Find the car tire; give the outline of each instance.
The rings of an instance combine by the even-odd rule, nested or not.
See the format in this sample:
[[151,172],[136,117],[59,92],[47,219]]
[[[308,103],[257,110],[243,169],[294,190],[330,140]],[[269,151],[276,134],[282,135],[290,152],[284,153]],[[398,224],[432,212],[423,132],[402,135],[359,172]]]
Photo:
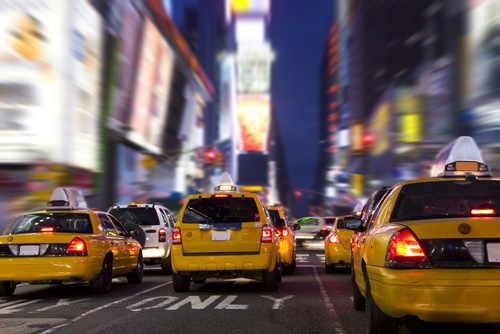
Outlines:
[[399,319],[391,317],[385,314],[378,306],[373,299],[371,294],[371,290],[368,277],[365,272],[366,288],[366,296],[365,300],[367,315],[367,334],[398,334]]
[[277,291],[278,289],[279,278],[280,272],[279,274],[278,266],[276,266],[276,268],[271,272],[264,271],[263,276],[263,287],[265,291]]
[[144,266],[142,253],[140,253],[138,257],[137,264],[135,268],[133,273],[127,276],[127,279],[128,283],[135,284],[141,283],[143,279],[144,273]]
[[336,266],[334,263],[332,264],[325,264],[325,272],[328,274],[332,274],[336,272],[335,270]]
[[168,257],[161,260],[161,267],[163,274],[168,275],[172,274],[172,267],[171,260],[171,256],[169,255]]
[[365,311],[366,309],[365,298],[361,293],[359,287],[356,282],[354,278],[354,276],[352,276],[353,296],[353,306],[355,310],[360,311]]
[[175,292],[185,292],[189,291],[190,285],[190,279],[189,275],[185,275],[177,273],[172,273],[172,276],[173,288]]
[[16,283],[12,281],[3,281],[1,282],[0,283],[0,296],[12,296],[16,288]]
[[101,272],[96,279],[90,281],[90,285],[92,293],[97,294],[106,294],[111,291],[112,277],[112,259],[110,256],[106,256],[103,262],[102,268]]

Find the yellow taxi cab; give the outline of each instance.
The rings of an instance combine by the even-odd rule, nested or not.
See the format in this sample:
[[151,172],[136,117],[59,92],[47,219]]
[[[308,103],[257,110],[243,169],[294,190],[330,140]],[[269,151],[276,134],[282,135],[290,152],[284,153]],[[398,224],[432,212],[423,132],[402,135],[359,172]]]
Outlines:
[[351,265],[351,237],[353,236],[354,232],[345,228],[345,218],[350,216],[340,216],[336,218],[330,233],[325,240],[325,269],[326,273],[334,273],[336,266],[340,265],[342,266]]
[[269,214],[258,195],[250,193],[239,193],[228,173],[223,173],[213,193],[195,194],[187,198],[174,227],[172,237],[172,277],[173,287],[176,292],[185,292],[189,290],[191,281],[198,283],[204,283],[207,278],[229,279],[242,277],[262,282],[265,290],[273,291],[278,289],[278,284],[281,280],[280,241]]
[[292,225],[285,213],[284,208],[278,204],[275,204],[267,207],[269,213],[274,226],[275,226],[280,242],[280,248],[282,269],[284,274],[293,274],[296,267],[296,242],[294,229],[295,230],[301,227],[298,224]]
[[475,141],[470,137],[459,137],[438,153],[429,178],[410,181],[395,184],[375,211],[367,226],[363,227],[360,219],[352,218],[346,219],[346,227],[358,231],[366,229],[358,238],[353,249],[353,300],[355,309],[362,310],[366,307],[369,333],[397,333],[400,317],[415,316],[426,322],[483,323],[500,323],[500,211],[500,178],[493,176],[484,162]]
[[118,276],[126,276],[130,283],[141,283],[143,278],[143,262],[141,245],[130,235],[136,231],[127,231],[116,218],[107,213],[88,209],[83,195],[79,190],[68,188],[58,188],[54,191],[45,211],[29,213],[21,216],[9,226],[0,238],[0,295],[9,296],[13,294],[18,283],[25,282],[32,284],[81,283],[89,282],[93,293],[108,293],[111,289],[112,278]]

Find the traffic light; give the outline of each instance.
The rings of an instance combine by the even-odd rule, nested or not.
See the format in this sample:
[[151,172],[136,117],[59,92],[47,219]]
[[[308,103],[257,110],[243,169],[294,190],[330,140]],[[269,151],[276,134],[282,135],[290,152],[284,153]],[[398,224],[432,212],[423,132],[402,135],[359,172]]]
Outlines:
[[215,165],[218,166],[222,166],[224,162],[224,157],[223,153],[219,152],[217,152],[216,156],[216,160]]
[[216,152],[214,150],[210,149],[206,151],[205,158],[205,162],[210,165],[214,163],[216,156]]

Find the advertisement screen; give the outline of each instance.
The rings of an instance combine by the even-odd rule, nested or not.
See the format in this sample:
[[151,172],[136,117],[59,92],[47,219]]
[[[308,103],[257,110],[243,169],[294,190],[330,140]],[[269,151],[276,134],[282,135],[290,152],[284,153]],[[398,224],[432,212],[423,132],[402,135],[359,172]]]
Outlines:
[[245,151],[267,151],[268,147],[268,139],[270,123],[270,102],[269,95],[244,95],[238,97],[237,108],[237,120],[240,137],[240,150]]
[[129,126],[134,132],[131,139],[141,145],[145,146],[154,152],[160,150],[162,130],[164,127],[169,95],[169,89],[171,82],[173,72],[174,56],[172,50],[162,37],[159,31],[148,18],[145,22],[142,40],[141,53],[139,57],[138,70],[136,78],[136,83]]

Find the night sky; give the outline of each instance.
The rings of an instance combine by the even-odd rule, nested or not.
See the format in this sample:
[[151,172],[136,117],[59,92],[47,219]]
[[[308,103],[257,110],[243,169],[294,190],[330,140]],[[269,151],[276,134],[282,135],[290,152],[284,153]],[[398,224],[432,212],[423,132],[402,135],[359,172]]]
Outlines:
[[[319,155],[318,148],[319,135],[320,81],[320,69],[328,36],[328,32],[333,22],[334,12],[334,0],[317,0],[313,1],[295,0],[271,0],[271,43],[276,56],[272,68],[272,102],[276,112],[283,141],[285,145],[285,157],[292,188],[311,189],[313,185]],[[298,216],[306,216],[306,196],[295,205],[294,213]]]

